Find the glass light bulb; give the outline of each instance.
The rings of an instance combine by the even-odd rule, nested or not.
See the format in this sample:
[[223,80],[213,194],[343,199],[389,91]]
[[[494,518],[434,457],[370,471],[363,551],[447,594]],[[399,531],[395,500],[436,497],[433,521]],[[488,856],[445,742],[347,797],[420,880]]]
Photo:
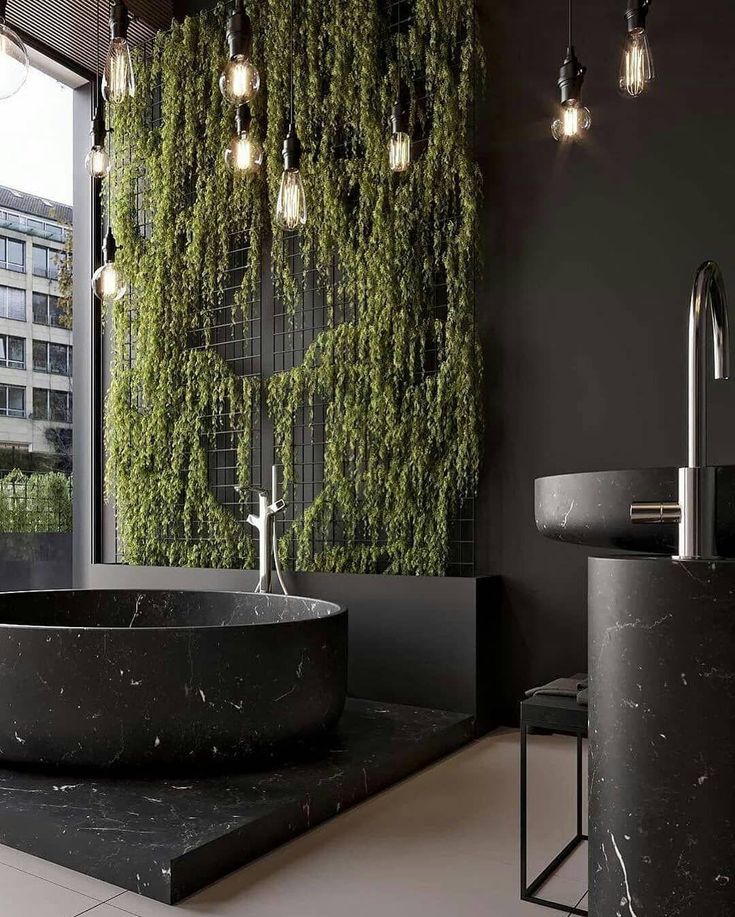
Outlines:
[[576,100],[571,100],[560,108],[560,117],[554,120],[551,130],[555,140],[563,142],[572,141],[578,139],[589,129],[591,122],[590,111]]
[[277,200],[276,213],[276,222],[280,228],[288,230],[297,230],[306,223],[307,214],[305,194],[299,170],[284,170],[282,177]]
[[135,92],[135,81],[129,46],[126,39],[118,37],[111,40],[104,68],[102,83],[102,93],[106,101],[116,104],[121,102],[127,97],[132,97]]
[[389,161],[390,169],[395,172],[403,172],[407,171],[411,163],[411,140],[409,134],[402,132],[396,132],[392,134],[389,144]]
[[24,84],[28,75],[29,60],[25,46],[16,33],[0,17],[0,99],[6,99],[17,93]]
[[259,170],[263,160],[263,150],[259,142],[246,131],[234,135],[231,142],[225,150],[225,161],[228,167],[234,172],[255,173]]
[[110,172],[110,158],[104,146],[100,145],[94,145],[89,151],[85,159],[85,166],[90,176],[98,178],[103,178]]
[[642,28],[638,28],[626,34],[621,61],[619,80],[620,91],[632,97],[637,97],[645,91],[655,76],[651,52],[646,30]]
[[256,94],[260,85],[260,77],[257,70],[249,59],[243,55],[236,55],[227,62],[221,75],[219,84],[222,95],[228,103],[235,105],[245,102],[249,102]]
[[95,271],[92,280],[93,291],[98,298],[106,302],[112,302],[120,299],[126,292],[127,288],[123,281],[118,268],[115,262],[106,262]]

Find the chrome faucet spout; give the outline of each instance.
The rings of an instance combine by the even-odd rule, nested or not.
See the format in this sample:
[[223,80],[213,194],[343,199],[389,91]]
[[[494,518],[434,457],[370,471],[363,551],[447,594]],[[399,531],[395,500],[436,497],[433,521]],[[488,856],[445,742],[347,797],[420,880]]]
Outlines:
[[729,326],[726,295],[722,274],[718,265],[711,260],[700,265],[696,273],[692,289],[689,313],[688,334],[688,393],[687,397],[688,417],[687,437],[688,447],[688,467],[693,468],[706,465],[706,341],[707,313],[711,313],[714,359],[714,378],[718,380],[728,379],[730,370]]
[[713,260],[701,264],[695,275],[690,300],[687,345],[687,466],[678,469],[678,502],[632,503],[630,510],[630,521],[644,523],[678,523],[678,550],[675,560],[716,560],[716,469],[706,465],[707,432],[706,415],[706,356],[707,314],[711,314],[714,360],[713,374],[716,380],[729,379],[730,363],[729,323],[725,286],[719,266]]

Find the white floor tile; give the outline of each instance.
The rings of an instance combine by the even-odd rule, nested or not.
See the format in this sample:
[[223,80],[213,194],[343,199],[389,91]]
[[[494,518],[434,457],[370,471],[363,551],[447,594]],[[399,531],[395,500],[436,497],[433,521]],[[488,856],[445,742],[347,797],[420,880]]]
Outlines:
[[0,844],[0,864],[6,865],[43,879],[101,902],[106,901],[124,891],[113,885],[31,855]]
[[98,902],[93,899],[8,866],[0,864],[0,917],[74,917],[96,906]]

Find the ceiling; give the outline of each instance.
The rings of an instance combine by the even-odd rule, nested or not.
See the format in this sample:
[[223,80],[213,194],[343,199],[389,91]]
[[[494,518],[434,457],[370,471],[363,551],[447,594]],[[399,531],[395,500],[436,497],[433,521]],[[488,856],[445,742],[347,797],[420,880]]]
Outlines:
[[[19,32],[28,45],[48,54],[78,73],[88,76],[96,72],[96,26],[99,13],[99,35],[100,53],[103,63],[109,40],[108,18],[109,12],[109,0],[22,0],[7,0],[7,22]],[[174,0],[128,0],[128,6],[132,19],[129,31],[129,41],[134,45],[146,40],[158,31],[170,25],[174,11]]]

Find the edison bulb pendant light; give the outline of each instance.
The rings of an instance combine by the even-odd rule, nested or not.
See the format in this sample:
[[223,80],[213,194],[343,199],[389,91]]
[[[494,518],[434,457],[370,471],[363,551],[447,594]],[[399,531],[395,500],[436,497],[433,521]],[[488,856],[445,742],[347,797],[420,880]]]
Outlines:
[[27,51],[23,43],[14,30],[9,27],[5,21],[6,0],[1,0],[0,5],[0,100],[9,98],[18,92],[24,84],[28,75],[29,61]]
[[625,16],[627,25],[627,31],[622,53],[619,77],[619,88],[624,95],[635,98],[646,91],[655,77],[653,61],[645,23],[651,0],[629,0]]
[[588,130],[591,124],[591,116],[590,111],[576,100],[571,100],[560,107],[559,117],[552,122],[552,134],[555,140],[562,142],[577,140]]
[[296,132],[295,123],[290,121],[283,147],[284,170],[282,174],[276,206],[276,223],[280,228],[291,231],[298,230],[306,223],[307,217],[306,200],[300,170],[301,145]]
[[92,280],[93,291],[96,297],[106,303],[117,301],[126,293],[127,289],[115,260],[117,248],[116,242],[111,228],[108,228],[103,245],[103,263],[94,273]]
[[106,131],[104,116],[102,105],[98,102],[91,128],[92,139],[92,145],[85,159],[85,166],[91,177],[102,179],[110,172],[110,157],[105,147]]
[[404,172],[408,170],[411,164],[411,140],[408,129],[405,99],[403,93],[399,93],[399,97],[394,105],[390,121],[392,134],[389,143],[389,165],[391,170],[395,172]]
[[588,130],[591,124],[591,115],[589,109],[581,104],[582,86],[586,69],[577,59],[573,46],[569,45],[565,58],[560,68],[558,83],[560,91],[560,107],[558,117],[552,122],[551,131],[555,140],[562,142],[567,142],[581,139]]
[[127,8],[122,0],[113,0],[109,20],[111,39],[103,72],[102,87],[102,93],[105,100],[114,104],[118,104],[135,93],[135,85],[134,74],[127,37],[130,18]]
[[252,29],[250,20],[244,10],[243,0],[236,0],[234,9],[228,23],[227,34],[227,41],[229,52],[229,58],[220,77],[219,85],[222,95],[229,104],[237,105],[252,100],[260,87],[260,75],[250,59],[252,39]]
[[263,148],[251,132],[251,117],[249,106],[243,102],[238,108],[236,116],[236,129],[231,141],[225,151],[225,161],[228,167],[235,173],[253,174],[258,172],[263,160]]

